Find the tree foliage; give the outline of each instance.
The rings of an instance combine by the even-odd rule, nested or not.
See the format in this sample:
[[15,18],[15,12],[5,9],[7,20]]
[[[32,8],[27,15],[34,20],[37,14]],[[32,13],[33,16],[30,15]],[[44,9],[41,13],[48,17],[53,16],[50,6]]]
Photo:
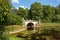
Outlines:
[[5,26],[8,25],[22,25],[22,18],[14,13],[12,10],[13,10],[12,7],[10,0],[0,0],[0,40],[5,40],[5,36],[4,38],[3,34],[5,31]]
[[40,20],[38,19],[42,18],[43,14],[42,11],[42,7],[40,3],[36,2],[35,3],[31,5],[30,11],[31,19],[36,20]]
[[39,18],[41,22],[60,22],[59,18],[60,12],[60,4],[58,7],[54,7],[49,5],[41,5],[41,3],[36,2],[32,4],[31,5],[28,15],[29,15],[29,19],[35,20],[39,20]]
[[44,14],[43,19],[44,19],[49,22],[52,22],[52,20],[55,14],[55,10],[54,7],[52,7],[48,5],[43,5],[43,16]]
[[15,13],[22,18],[26,19],[39,20],[42,22],[57,22],[55,23],[60,22],[59,16],[60,14],[60,5],[59,5],[56,7],[55,7],[48,5],[41,5],[41,3],[37,2],[36,2],[32,4],[31,5],[30,9],[27,8],[25,9],[21,7],[20,6],[18,10],[16,9],[14,9],[14,13]]
[[5,27],[7,23],[7,17],[10,12],[11,6],[10,2],[8,1],[10,0],[0,0],[0,40],[7,40],[6,37],[3,36],[4,30],[5,32]]
[[10,2],[7,2],[10,0],[0,0],[0,25],[5,25],[7,20],[7,17],[10,12],[11,6]]

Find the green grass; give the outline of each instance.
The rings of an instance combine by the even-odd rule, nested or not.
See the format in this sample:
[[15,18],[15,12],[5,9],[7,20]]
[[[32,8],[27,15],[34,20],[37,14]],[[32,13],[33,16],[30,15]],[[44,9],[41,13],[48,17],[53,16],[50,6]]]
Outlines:
[[[28,36],[30,36],[28,35],[35,33],[33,31],[29,31],[25,30],[25,31],[19,33],[13,34],[8,34],[9,37],[10,35],[9,40],[26,40],[23,38],[19,38],[15,36],[19,35],[23,37]],[[50,30],[50,28],[54,27],[55,29],[60,31],[60,23],[40,23],[42,24],[42,28],[39,29],[39,30],[43,29],[42,30],[46,28],[47,26]],[[14,26],[7,26],[7,30],[10,31],[12,31],[12,27],[14,31],[17,30],[23,29],[22,26],[16,25],[12,25]]]
[[[11,26],[6,26],[6,30],[7,32],[11,31],[15,31],[25,28],[19,25],[9,25]],[[42,26],[47,27],[47,26],[50,27],[60,27],[60,23],[41,23]]]
[[60,26],[60,23],[40,23],[44,26]]
[[24,40],[24,38],[13,37],[9,37],[9,40]]
[[7,32],[12,31],[16,31],[22,29],[23,27],[19,25],[9,25],[11,26],[6,26],[6,30]]

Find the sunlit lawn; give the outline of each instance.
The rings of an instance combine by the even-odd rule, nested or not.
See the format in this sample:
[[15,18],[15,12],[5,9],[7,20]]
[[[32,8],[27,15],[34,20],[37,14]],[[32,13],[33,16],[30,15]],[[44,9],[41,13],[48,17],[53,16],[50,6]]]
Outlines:
[[16,31],[22,29],[23,27],[19,25],[9,25],[11,26],[6,26],[6,31],[9,31],[7,32],[12,31]]
[[9,37],[9,40],[25,40],[23,38],[13,37]]
[[[35,33],[32,31],[28,32],[30,31],[24,31],[13,35],[12,33],[11,36],[10,35],[9,40],[25,40],[24,38],[14,37],[18,35],[19,35],[24,37],[29,35],[30,34]],[[41,25],[45,27],[42,27],[44,29],[46,27],[48,27],[49,29],[52,28],[53,26],[56,30],[60,30],[60,23],[40,23],[43,24]],[[23,29],[23,27],[18,25],[13,25],[15,26],[7,26],[7,30],[10,31],[12,31],[12,27],[13,29],[14,30],[18,30]],[[42,28],[40,28],[40,29],[41,29]],[[50,27],[50,28],[49,28],[49,27]]]
[[60,26],[60,23],[40,23],[44,26]]
[[[20,30],[25,28],[19,25],[9,25],[11,26],[7,26],[6,29],[7,32],[11,31],[15,31]],[[41,27],[45,27],[43,28],[48,27],[52,28],[50,27],[56,27],[60,29],[60,23],[41,23]]]

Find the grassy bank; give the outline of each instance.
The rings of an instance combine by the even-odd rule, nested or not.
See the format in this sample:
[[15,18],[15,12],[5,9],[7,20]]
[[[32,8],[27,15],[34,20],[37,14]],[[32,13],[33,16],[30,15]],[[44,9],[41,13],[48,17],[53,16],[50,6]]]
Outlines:
[[8,25],[10,26],[6,26],[6,31],[9,31],[7,32],[12,31],[16,31],[24,28],[22,27],[24,26],[16,25]]
[[13,37],[9,37],[9,40],[25,40],[23,38]]
[[60,26],[60,23],[41,23],[43,27],[44,26]]
[[[36,37],[39,37],[41,39],[40,37],[42,37],[42,39],[44,39],[43,37],[45,37],[46,39],[49,39],[49,40],[52,39],[53,40],[54,37],[51,37],[55,35],[59,35],[58,33],[60,33],[60,23],[41,23],[41,26],[42,28],[39,29],[40,31],[37,31],[37,33],[34,33],[34,31],[27,31],[26,29],[25,31],[22,32],[16,33],[15,34],[8,34],[9,37],[9,40],[25,40],[24,37],[27,37],[28,40],[30,37],[34,37],[36,39]],[[18,25],[8,26],[6,28],[7,28],[8,32],[10,28],[10,31],[12,31],[12,27],[15,32],[15,30],[20,30],[20,29],[23,29],[23,27]],[[47,36],[47,34],[51,34],[51,35],[49,35]],[[20,37],[17,37],[17,36],[20,36]],[[55,29],[53,29],[54,27]],[[55,32],[56,34],[54,34]],[[33,38],[31,38],[32,40]],[[37,36],[40,35],[40,36]],[[56,32],[56,31],[58,31]],[[39,32],[41,32],[39,33]],[[59,32],[57,33],[57,32]],[[41,34],[43,34],[41,35]],[[21,37],[23,37],[21,38]],[[40,29],[41,29],[41,30]],[[55,31],[54,31],[55,30]],[[53,34],[52,34],[53,33]],[[59,36],[60,37],[60,36]],[[48,38],[49,37],[49,38]]]

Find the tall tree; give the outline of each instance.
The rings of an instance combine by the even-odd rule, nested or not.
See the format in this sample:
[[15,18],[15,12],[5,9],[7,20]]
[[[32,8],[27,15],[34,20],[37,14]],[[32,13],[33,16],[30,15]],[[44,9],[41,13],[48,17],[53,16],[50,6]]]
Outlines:
[[36,20],[37,20],[41,19],[43,15],[42,11],[42,7],[40,3],[36,2],[32,4],[30,9],[30,13],[29,14],[31,19]]
[[0,0],[0,40],[6,40],[4,36],[3,38],[3,32],[5,31],[5,27],[7,22],[7,17],[10,12],[11,6],[11,5],[9,1],[11,0]]
[[19,14],[21,13],[18,12],[20,11],[14,8],[10,10],[12,11],[11,12],[7,17],[7,21],[8,19],[7,25],[22,25],[22,18]]
[[55,22],[59,22],[60,24],[60,3],[55,9],[55,19],[54,17],[55,21]]
[[24,8],[20,7],[19,6],[19,11],[18,15],[21,15],[19,16],[24,17],[25,12]]
[[25,19],[28,19],[28,8],[25,9],[21,7],[20,6],[17,14],[18,15]]
[[48,22],[52,22],[52,19],[55,14],[55,10],[54,7],[52,7],[48,5],[43,5],[43,16],[44,14],[43,19],[44,19]]
[[29,19],[28,18],[29,14],[28,16],[29,10],[27,7],[25,10],[25,16],[24,14],[25,19]]

